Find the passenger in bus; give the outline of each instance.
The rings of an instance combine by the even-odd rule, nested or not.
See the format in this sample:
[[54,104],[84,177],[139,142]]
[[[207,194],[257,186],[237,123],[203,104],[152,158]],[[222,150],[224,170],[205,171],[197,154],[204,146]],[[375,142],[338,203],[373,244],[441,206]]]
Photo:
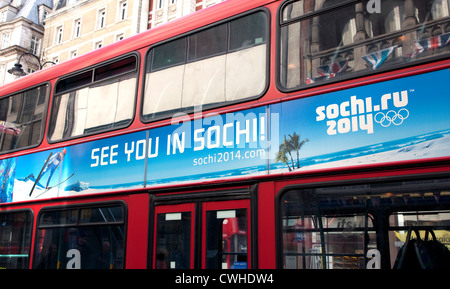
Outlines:
[[112,265],[111,250],[111,245],[109,241],[105,240],[102,243],[102,247],[101,252],[97,260],[97,268],[100,269],[112,269],[113,263]]
[[48,251],[46,255],[45,253],[39,263],[37,268],[42,269],[57,269],[58,260],[57,259],[58,255],[57,246],[54,244],[50,244],[48,248]]

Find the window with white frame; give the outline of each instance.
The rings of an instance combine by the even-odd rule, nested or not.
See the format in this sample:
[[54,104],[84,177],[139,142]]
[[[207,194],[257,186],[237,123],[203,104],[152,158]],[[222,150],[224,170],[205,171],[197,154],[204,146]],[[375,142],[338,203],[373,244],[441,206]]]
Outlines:
[[75,20],[74,19],[73,38],[77,38],[81,36],[81,18],[79,18]]
[[106,8],[101,8],[103,9],[98,10],[97,19],[97,29],[101,29],[105,27],[106,27]]
[[70,51],[69,56],[70,59],[74,58],[78,56],[78,52],[76,48],[75,50]]
[[122,21],[127,19],[127,13],[128,5],[127,0],[124,0],[119,2],[119,7],[118,11],[119,13],[118,17],[118,21]]
[[61,44],[63,39],[63,26],[58,26],[56,29],[55,45],[56,44]]
[[9,46],[10,34],[8,33],[4,33],[2,39],[2,49],[3,49]]
[[101,41],[96,41],[94,44],[94,49],[98,49],[102,47],[103,45],[103,41],[99,40]]
[[164,7],[164,0],[158,0],[157,5],[157,9],[160,9]]
[[125,38],[124,33],[120,33],[116,35],[115,40],[116,42],[124,39]]
[[39,53],[39,42],[40,42],[39,38],[33,35],[31,36],[30,47],[30,52],[34,54],[34,55],[38,55]]

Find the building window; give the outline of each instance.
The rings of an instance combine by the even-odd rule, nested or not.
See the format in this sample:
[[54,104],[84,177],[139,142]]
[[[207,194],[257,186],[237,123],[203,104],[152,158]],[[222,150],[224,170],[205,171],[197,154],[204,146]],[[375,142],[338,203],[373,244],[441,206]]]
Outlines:
[[78,56],[78,54],[77,50],[72,50],[69,54],[69,58],[72,59]]
[[31,36],[30,51],[30,52],[36,55],[40,54],[39,53],[39,38],[33,35]]
[[127,19],[127,1],[122,1],[120,2],[119,3],[119,7],[118,11],[119,11],[118,19],[119,21],[123,21],[123,20]]
[[81,19],[77,19],[74,21],[74,25],[73,38],[77,38],[81,36]]
[[10,34],[8,33],[4,33],[2,39],[2,49],[7,48],[9,45]]
[[62,43],[63,35],[63,26],[58,26],[56,29],[56,33],[55,44],[60,44]]
[[105,27],[106,25],[106,8],[105,8],[98,10],[97,21],[97,29],[101,29]]
[[94,48],[94,49],[98,49],[102,47],[103,45],[103,41],[97,41],[96,43],[95,41]]
[[3,11],[2,13],[1,11],[1,22],[6,22],[7,20],[7,11]]
[[116,35],[116,41],[115,39],[116,42],[124,39],[125,38],[124,33],[121,33]]
[[164,6],[164,0],[158,0],[157,5],[157,9],[162,9]]

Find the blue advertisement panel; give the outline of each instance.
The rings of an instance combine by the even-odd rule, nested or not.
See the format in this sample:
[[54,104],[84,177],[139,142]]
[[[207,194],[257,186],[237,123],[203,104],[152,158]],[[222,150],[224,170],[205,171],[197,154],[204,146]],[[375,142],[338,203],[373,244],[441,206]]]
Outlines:
[[209,180],[248,175],[263,174],[268,174],[268,159],[267,114],[265,106],[254,109],[221,115],[217,114],[211,114],[202,119],[198,119],[192,122],[189,121],[167,127],[163,127],[150,131],[149,141],[152,145],[149,154],[147,173],[147,186],[172,183],[173,184],[194,181]]
[[304,171],[317,169],[409,160],[448,156],[450,155],[450,118],[448,114],[450,99],[447,87],[450,79],[449,69],[359,87],[278,104],[271,107],[271,111],[280,114],[279,146],[271,152],[271,172]]
[[157,187],[163,185],[208,181],[238,177],[319,170],[325,168],[340,167],[450,156],[450,118],[447,113],[450,103],[450,98],[446,88],[450,78],[450,71],[446,69],[429,73],[275,104],[222,115],[208,114],[202,118],[198,111],[192,121],[180,117],[170,125],[128,134],[7,159],[0,160],[1,203],[25,200]]

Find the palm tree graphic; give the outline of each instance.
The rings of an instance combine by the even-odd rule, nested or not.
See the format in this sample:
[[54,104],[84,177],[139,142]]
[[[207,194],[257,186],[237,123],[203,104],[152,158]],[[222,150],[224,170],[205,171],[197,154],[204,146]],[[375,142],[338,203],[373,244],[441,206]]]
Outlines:
[[[310,142],[308,138],[301,140],[300,135],[295,132],[293,134],[289,134],[289,140],[285,134],[283,140],[279,147],[279,151],[277,153],[275,158],[275,162],[281,162],[287,165],[289,172],[296,168],[300,168],[299,153],[300,150],[306,142]],[[295,151],[296,161],[295,163],[293,154]]]

